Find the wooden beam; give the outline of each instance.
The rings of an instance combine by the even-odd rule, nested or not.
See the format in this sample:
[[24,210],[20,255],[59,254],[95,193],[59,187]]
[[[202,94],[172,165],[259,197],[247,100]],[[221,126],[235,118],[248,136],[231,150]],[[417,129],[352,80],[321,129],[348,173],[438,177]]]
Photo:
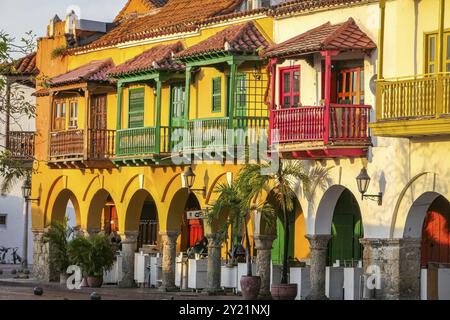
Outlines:
[[[90,104],[90,94],[89,90],[86,89],[84,93],[85,103],[85,120],[84,124],[83,147],[83,156],[85,161],[88,160],[89,154],[89,132]],[[69,114],[70,112],[70,104],[69,106]]]
[[439,9],[438,24],[439,22],[438,31],[438,44],[437,48],[438,58],[437,64],[438,62],[438,68],[435,68],[436,72],[439,73],[443,73],[444,71],[444,29],[445,7],[445,0],[439,0]]
[[156,80],[157,90],[157,103],[156,108],[157,108],[156,129],[156,139],[155,146],[156,150],[155,150],[159,155],[161,148],[160,149],[161,141],[161,124],[162,104],[162,84],[161,79],[157,78]]

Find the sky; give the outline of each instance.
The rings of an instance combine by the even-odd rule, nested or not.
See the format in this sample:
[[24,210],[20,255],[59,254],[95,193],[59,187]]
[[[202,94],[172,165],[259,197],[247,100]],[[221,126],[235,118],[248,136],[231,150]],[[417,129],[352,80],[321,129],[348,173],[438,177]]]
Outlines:
[[0,29],[5,31],[12,36],[19,40],[26,32],[31,30],[38,36],[44,36],[46,32],[46,28],[51,18],[56,14],[62,19],[64,19],[69,8],[75,8],[75,13],[81,11],[80,17],[83,19],[95,20],[107,22],[111,22],[128,0],[31,0],[0,0]]

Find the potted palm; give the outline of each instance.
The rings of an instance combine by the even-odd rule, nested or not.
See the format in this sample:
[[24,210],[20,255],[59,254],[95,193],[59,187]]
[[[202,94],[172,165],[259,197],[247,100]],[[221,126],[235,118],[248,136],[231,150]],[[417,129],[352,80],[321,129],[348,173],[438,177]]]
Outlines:
[[51,262],[52,264],[60,275],[60,284],[64,285],[67,281],[67,268],[71,265],[68,253],[68,244],[71,237],[74,231],[74,229],[68,226],[68,221],[67,219],[62,222],[54,221],[44,235],[43,238],[44,243],[48,243],[50,245],[52,253],[51,258]]
[[87,283],[91,287],[97,288],[102,286],[104,273],[108,271],[113,267],[115,254],[114,249],[110,241],[108,236],[103,233],[99,233],[87,239],[83,235],[79,235],[70,242],[68,246],[68,251],[71,261],[82,269],[84,274],[87,279]]
[[[254,203],[252,194],[250,189],[243,178],[239,175],[235,183],[231,185],[227,184],[221,184],[216,188],[215,192],[219,194],[217,201],[213,205],[207,220],[210,224],[215,220],[220,222],[220,215],[227,211],[228,215],[226,221],[221,224],[222,233],[224,238],[228,236],[228,229],[230,225],[235,231],[239,225],[244,231],[244,236],[246,247],[245,253],[246,257],[247,273],[239,280],[241,285],[242,294],[245,300],[255,300],[258,296],[261,286],[261,277],[253,275],[250,247],[251,247],[248,229],[248,222],[252,211],[259,210],[265,218],[273,214],[273,209],[267,204],[260,206]],[[267,221],[271,221],[273,219],[267,218]]]
[[308,172],[302,161],[290,161],[288,162],[280,162],[277,172],[270,172],[268,164],[250,164],[245,166],[240,173],[240,179],[248,190],[246,193],[250,199],[255,197],[263,192],[270,192],[273,194],[274,206],[281,216],[284,228],[284,246],[282,272],[281,283],[272,285],[272,297],[277,300],[294,300],[297,294],[297,284],[289,284],[288,277],[288,245],[290,234],[290,222],[289,215],[294,213],[296,195],[294,191],[296,185],[301,184],[306,195],[311,196],[311,187],[317,185],[315,177],[326,178],[326,170],[318,169]]

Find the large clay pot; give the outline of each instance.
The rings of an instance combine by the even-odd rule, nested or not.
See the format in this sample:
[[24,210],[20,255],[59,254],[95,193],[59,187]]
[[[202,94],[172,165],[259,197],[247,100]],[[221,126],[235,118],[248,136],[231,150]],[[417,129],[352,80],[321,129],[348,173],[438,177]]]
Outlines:
[[295,300],[296,297],[298,293],[298,285],[296,284],[273,284],[271,290],[272,298],[275,300]]
[[242,276],[241,281],[240,279],[241,289],[244,300],[256,300],[260,291],[261,285],[261,278],[258,276]]
[[93,277],[89,276],[88,278],[87,276],[87,280],[89,287],[96,288],[100,288],[102,286],[103,282],[103,277]]

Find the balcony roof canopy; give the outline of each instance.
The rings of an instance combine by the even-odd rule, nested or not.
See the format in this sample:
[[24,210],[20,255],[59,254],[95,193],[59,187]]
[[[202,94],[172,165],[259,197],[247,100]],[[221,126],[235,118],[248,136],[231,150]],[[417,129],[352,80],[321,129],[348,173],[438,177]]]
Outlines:
[[107,59],[105,60],[96,60],[70,71],[64,74],[51,78],[49,82],[50,87],[58,87],[73,84],[85,83],[90,82],[110,82],[108,78],[107,79],[107,74],[114,66],[112,59]]
[[269,45],[269,43],[253,22],[248,22],[243,24],[232,26],[221,31],[201,42],[181,52],[174,57],[179,60],[187,63],[193,61],[206,60],[220,57],[238,55],[257,55],[259,50],[266,49]]
[[265,58],[286,58],[303,56],[322,51],[338,51],[342,52],[346,51],[359,50],[369,52],[376,48],[376,45],[366,33],[361,30],[351,17],[346,22],[333,25],[329,22],[312,29],[304,33],[279,44],[276,44],[268,48],[263,54]]
[[15,82],[23,84],[31,87],[35,87],[35,77],[40,73],[36,65],[36,51],[19,59],[17,59],[9,63],[0,65],[0,75],[10,78]]
[[173,72],[185,70],[185,66],[175,61],[174,56],[177,53],[183,50],[183,46],[181,42],[168,45],[159,45],[154,47],[135,57],[116,67],[109,70],[108,77],[119,78],[145,73],[164,71],[171,71]]

